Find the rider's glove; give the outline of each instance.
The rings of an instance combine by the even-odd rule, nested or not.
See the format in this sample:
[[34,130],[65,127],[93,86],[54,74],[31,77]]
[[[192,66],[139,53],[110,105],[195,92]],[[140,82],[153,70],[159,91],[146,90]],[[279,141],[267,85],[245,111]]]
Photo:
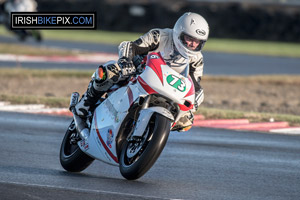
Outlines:
[[203,101],[204,99],[204,92],[202,88],[200,90],[196,92],[195,97],[195,101],[194,108],[196,112],[198,109],[198,108]]
[[132,61],[130,61],[125,57],[123,57],[118,60],[119,67],[120,66],[123,78],[124,77],[128,77],[134,74],[135,74],[136,70],[136,69]]

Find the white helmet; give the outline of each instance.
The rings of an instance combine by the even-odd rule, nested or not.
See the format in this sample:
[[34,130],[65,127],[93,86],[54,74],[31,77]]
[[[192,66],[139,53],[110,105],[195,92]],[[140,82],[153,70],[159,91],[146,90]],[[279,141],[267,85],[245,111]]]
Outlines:
[[[201,16],[199,14],[188,12],[181,16],[177,21],[173,29],[173,40],[176,47],[178,51],[182,56],[187,57],[191,57],[196,55],[200,52],[208,38],[209,32],[209,27],[207,21]],[[189,36],[189,38],[192,38],[199,41],[199,45],[194,49],[189,48],[184,38],[185,35]]]

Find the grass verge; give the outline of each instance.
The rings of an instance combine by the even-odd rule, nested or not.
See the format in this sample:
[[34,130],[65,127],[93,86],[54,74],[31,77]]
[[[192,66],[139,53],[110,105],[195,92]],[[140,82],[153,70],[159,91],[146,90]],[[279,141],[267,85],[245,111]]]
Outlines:
[[204,48],[204,51],[211,51],[218,52],[233,53],[259,55],[263,55],[281,57],[290,57],[299,58],[300,56],[300,44],[298,43],[276,42],[268,41],[246,40],[224,39],[220,39],[212,38],[211,40],[210,38]]
[[[287,57],[291,57],[300,58],[300,43],[274,42],[266,41],[248,40],[228,39],[224,39],[210,38],[204,48],[204,51],[247,54],[258,55],[278,56]],[[72,41],[77,41],[95,43],[115,44],[119,44],[123,41],[132,41],[137,39],[142,33],[116,32],[111,31],[89,30],[71,30],[43,30],[42,33],[45,39],[65,40]],[[0,26],[0,35],[8,36],[12,34],[7,32],[3,26]]]
[[18,44],[14,44],[0,43],[0,54],[7,54],[22,55],[26,55],[45,56],[69,56],[82,54],[87,52],[72,50],[68,50],[53,48],[41,47],[37,47],[26,45]]
[[65,97],[49,97],[37,96],[25,95],[21,96],[17,95],[5,95],[1,94],[0,97],[0,101],[4,101],[9,102],[12,104],[42,104],[49,107],[64,108],[68,108],[70,99]]
[[85,78],[89,78],[93,74],[94,70],[87,70],[83,71],[69,70],[52,69],[42,70],[35,69],[17,68],[1,68],[0,71],[0,77],[12,78],[17,79],[15,78],[33,77],[37,77],[41,78],[50,77],[61,78],[66,77]]
[[93,43],[115,44],[116,45],[120,44],[123,41],[132,41],[136,40],[140,35],[141,37],[141,33],[118,32],[109,31],[105,31],[93,30],[95,31],[87,30],[79,30],[75,31],[61,30],[46,30],[42,31],[42,35],[43,34],[45,38],[59,40],[77,41]]

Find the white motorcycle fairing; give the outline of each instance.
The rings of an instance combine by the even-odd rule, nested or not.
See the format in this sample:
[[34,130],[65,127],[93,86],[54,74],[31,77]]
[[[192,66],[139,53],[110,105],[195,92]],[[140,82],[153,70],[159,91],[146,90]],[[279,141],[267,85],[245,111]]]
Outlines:
[[140,98],[146,97],[152,94],[157,94],[170,99],[178,105],[179,109],[175,120],[170,111],[163,107],[155,106],[143,109],[141,111],[132,135],[139,136],[143,133],[153,113],[159,113],[174,122],[176,122],[185,112],[190,110],[193,108],[194,100],[194,87],[191,79],[178,73],[165,64],[160,55],[161,54],[153,53],[150,56],[148,55],[147,65],[144,71],[137,78],[137,80],[129,82],[129,84],[114,91],[95,109],[91,127],[89,137],[78,142],[78,145],[83,152],[96,159],[100,160],[109,164],[118,166],[119,164],[118,160],[117,143],[116,141],[122,124],[132,104]]
[[[103,161],[109,164],[118,165],[118,161],[116,149],[116,138],[120,127],[124,119],[128,113],[129,108],[133,102],[133,100],[137,99],[139,92],[136,85],[130,85],[120,88],[114,92],[104,101],[96,108],[91,126],[89,138],[83,142],[78,142],[79,146],[82,151],[95,158]],[[133,89],[136,92],[132,92]]]

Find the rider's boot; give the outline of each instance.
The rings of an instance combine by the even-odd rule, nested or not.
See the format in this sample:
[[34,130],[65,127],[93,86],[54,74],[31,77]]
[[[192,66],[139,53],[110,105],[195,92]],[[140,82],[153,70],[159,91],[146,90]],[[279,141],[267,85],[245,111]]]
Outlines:
[[97,103],[100,98],[104,93],[103,91],[97,91],[93,86],[95,81],[93,80],[92,80],[89,85],[87,90],[82,97],[75,107],[76,114],[82,118],[86,118],[89,114],[89,112],[93,112],[95,108],[95,104]]
[[81,99],[77,104],[75,107],[76,114],[80,117],[84,119],[86,119],[89,114],[89,112],[93,112],[95,108],[95,105],[101,97],[102,96],[112,87],[114,83],[116,83],[119,77],[118,72],[115,72],[111,69],[113,68],[112,64],[107,63],[109,64],[102,66],[101,66],[97,69],[93,76],[93,78],[90,83],[87,90]]

